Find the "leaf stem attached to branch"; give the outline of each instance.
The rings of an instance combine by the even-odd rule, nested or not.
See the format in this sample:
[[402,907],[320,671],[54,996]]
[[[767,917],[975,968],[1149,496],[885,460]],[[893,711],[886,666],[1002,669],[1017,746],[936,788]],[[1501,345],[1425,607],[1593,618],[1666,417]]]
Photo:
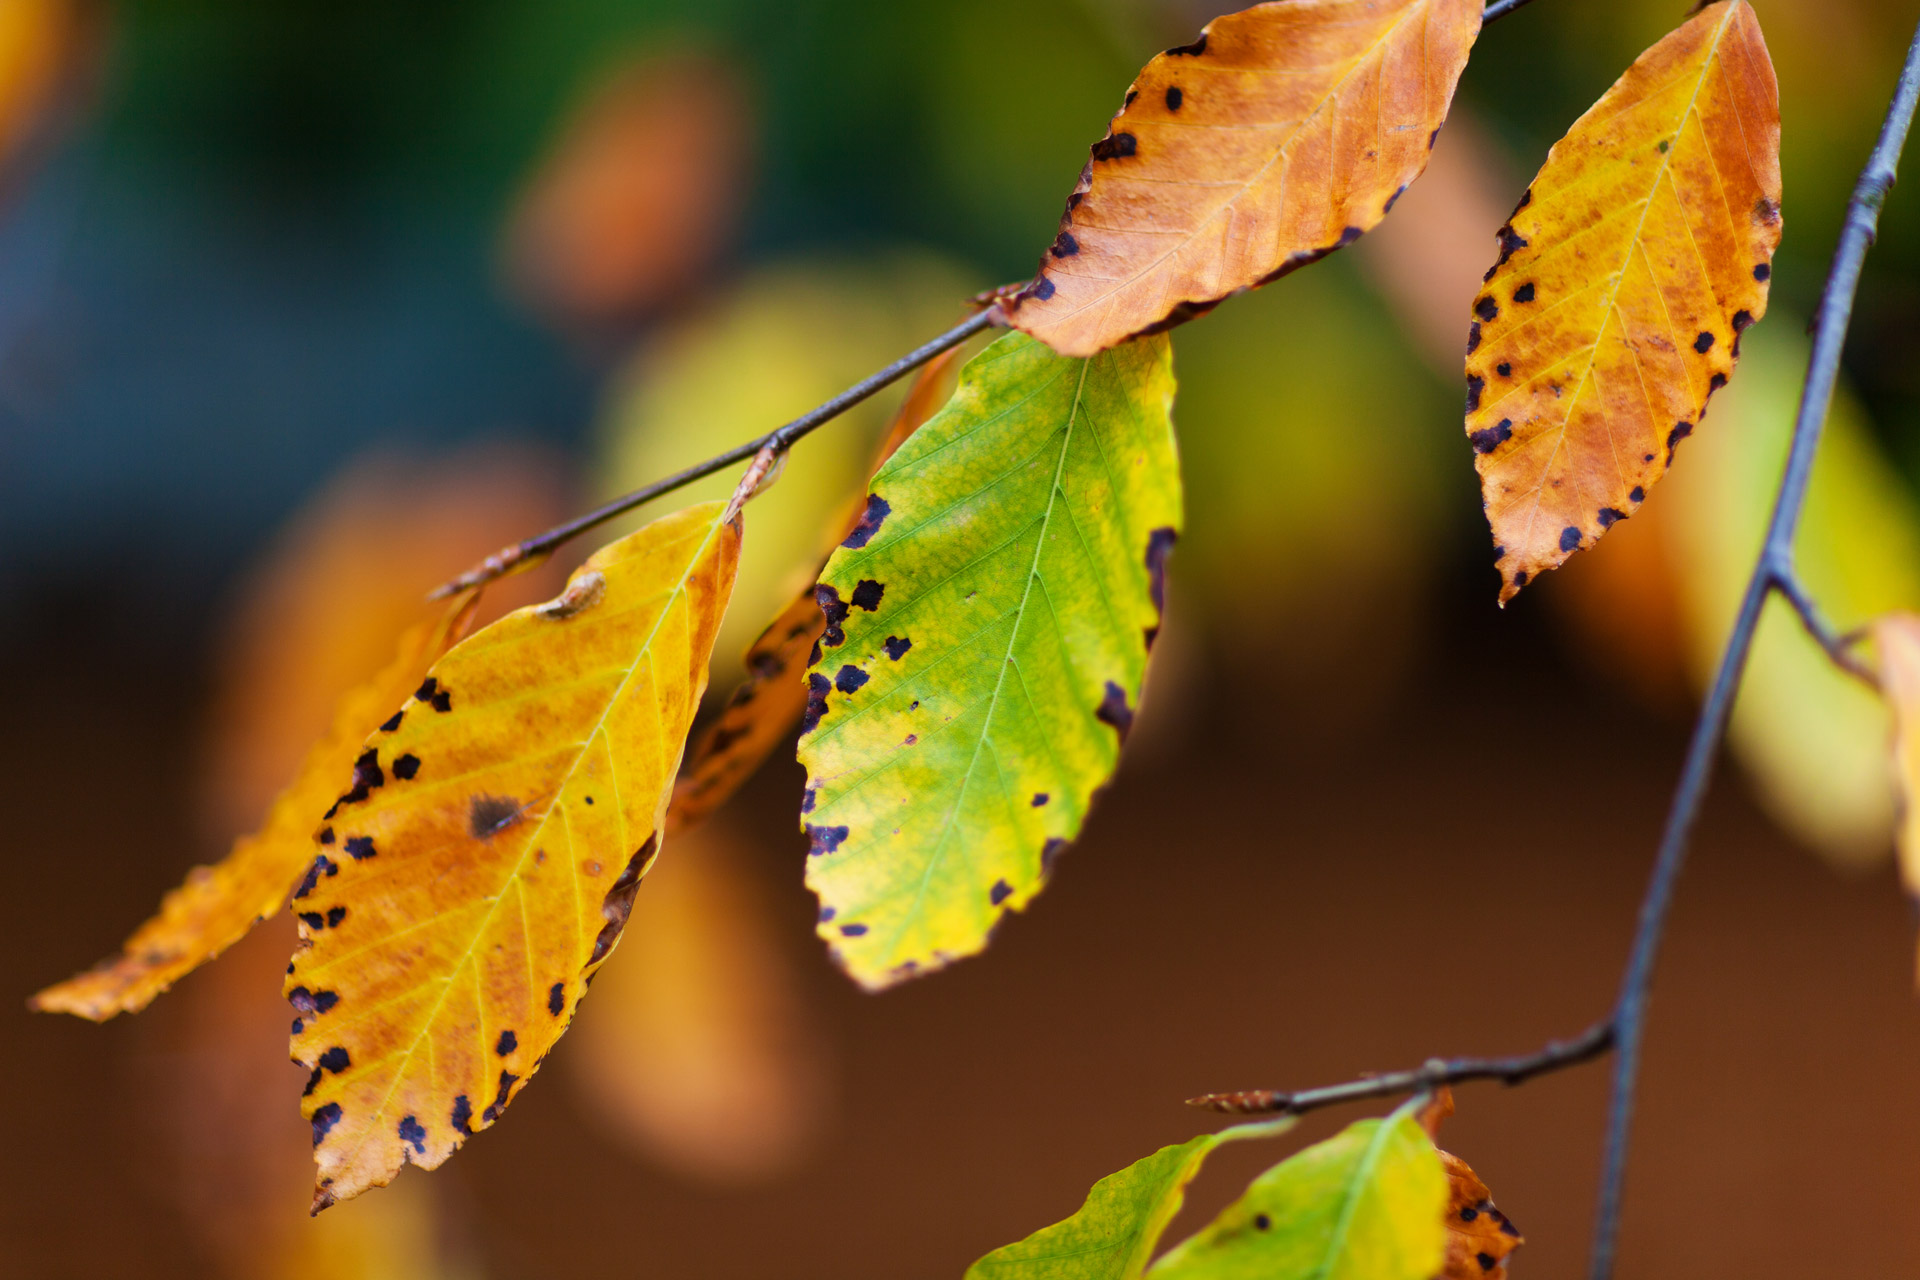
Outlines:
[[784,453],[793,443],[944,352],[994,324],[996,312],[986,308],[807,413],[762,436],[743,443],[695,465],[615,499],[572,520],[502,549],[470,570],[437,588],[428,598],[438,599],[492,580],[516,568],[547,555],[568,540],[657,498],[769,449],[776,455]]

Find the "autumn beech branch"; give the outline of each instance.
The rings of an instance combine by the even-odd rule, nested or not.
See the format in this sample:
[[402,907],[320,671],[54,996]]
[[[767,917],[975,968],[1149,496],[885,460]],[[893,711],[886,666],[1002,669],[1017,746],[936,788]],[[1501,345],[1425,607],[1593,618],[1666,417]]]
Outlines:
[[[1633,1104],[1651,982],[1679,874],[1768,597],[1778,592],[1837,667],[1877,688],[1879,679],[1853,652],[1859,635],[1839,635],[1829,625],[1796,574],[1793,544],[1818,446],[1833,395],[1860,276],[1920,98],[1920,27],[1916,29],[1874,150],[1855,187],[1817,312],[1813,346],[1790,446],[1764,540],[1717,670],[1692,735],[1647,888],[1617,1000],[1610,1016],[1572,1041],[1551,1043],[1535,1054],[1505,1059],[1437,1059],[1416,1070],[1377,1075],[1348,1083],[1294,1092],[1263,1090],[1206,1095],[1191,1104],[1229,1113],[1296,1113],[1345,1102],[1411,1093],[1441,1085],[1491,1078],[1513,1084],[1617,1051],[1589,1271],[1590,1280],[1610,1280],[1614,1267]],[[1487,20],[1518,7],[1527,0],[1504,1],[1487,9]]]
[[574,519],[502,549],[468,571],[433,590],[429,599],[443,598],[490,581],[550,554],[570,539],[675,490],[767,451],[774,458],[784,453],[792,444],[931,360],[997,323],[996,312],[990,308],[980,311],[819,406],[768,433],[613,500]]

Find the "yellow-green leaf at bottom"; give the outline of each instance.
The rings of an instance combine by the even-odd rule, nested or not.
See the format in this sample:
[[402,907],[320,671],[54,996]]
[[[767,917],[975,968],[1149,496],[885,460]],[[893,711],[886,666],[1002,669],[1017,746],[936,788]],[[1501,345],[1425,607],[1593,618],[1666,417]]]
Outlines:
[[1023,334],[1008,334],[967,365],[951,403],[906,442],[873,479],[865,516],[829,562],[816,593],[828,624],[808,675],[809,697],[799,755],[810,776],[802,817],[811,845],[807,882],[821,898],[821,931],[850,975],[873,989],[979,951],[1004,912],[1021,909],[1040,891],[1051,857],[1078,834],[1096,790],[1111,774],[1138,698],[1160,612],[1162,572],[1181,520],[1181,495],[1171,419],[1171,346],[1162,334],[1085,359],[1062,358]]
[[1133,1280],[1142,1274],[1166,1227],[1184,1204],[1185,1190],[1207,1157],[1220,1145],[1238,1139],[1272,1137],[1293,1126],[1292,1117],[1238,1126],[1169,1146],[1095,1183],[1081,1209],[1070,1217],[983,1257],[966,1272],[966,1280]]
[[1386,1119],[1360,1121],[1335,1137],[1299,1153],[1265,1172],[1206,1228],[1174,1248],[1150,1269],[1153,1280],[1432,1280],[1444,1266],[1448,1182],[1434,1145],[1408,1108]]

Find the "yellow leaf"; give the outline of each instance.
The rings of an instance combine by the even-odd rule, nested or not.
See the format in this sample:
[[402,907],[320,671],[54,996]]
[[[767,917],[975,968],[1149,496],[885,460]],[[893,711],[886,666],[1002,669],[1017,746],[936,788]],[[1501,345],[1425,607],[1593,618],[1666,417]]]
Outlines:
[[319,852],[295,896],[303,941],[285,984],[297,1012],[292,1055],[313,1072],[303,1110],[311,1122],[319,1175],[315,1210],[391,1180],[405,1163],[437,1167],[477,1129],[492,1123],[561,1035],[590,975],[617,942],[641,878],[657,851],[661,821],[737,564],[741,528],[716,501],[671,514],[596,552],[553,602],[515,612],[445,655],[399,714],[369,740],[318,840]]
[[1466,424],[1496,545],[1502,602],[1637,509],[1732,372],[1741,332],[1765,313],[1772,256],[1780,240],[1779,111],[1774,75],[1757,20],[1745,0],[1718,0],[1647,50],[1557,144],[1500,236],[1500,255],[1476,304],[1468,338]]
[[[798,721],[809,698],[803,674],[813,648],[826,626],[811,581],[746,650],[744,679],[735,687],[719,717],[703,732],[692,748],[687,768],[677,784],[667,818],[666,833],[673,836],[697,826],[729,799]],[[955,348],[930,361],[919,373],[876,451],[869,476],[888,460],[896,449],[937,411],[951,393],[953,368],[962,349]],[[836,544],[857,529],[865,515],[866,499],[854,501],[834,524]],[[813,577],[817,578],[827,558],[823,555]]]
[[238,840],[227,857],[213,866],[194,867],[182,885],[165,896],[158,914],[127,939],[121,954],[74,978],[38,993],[29,1002],[36,1010],[66,1012],[100,1022],[120,1012],[138,1012],[185,975],[222,952],[282,905],[312,856],[312,835],[342,776],[349,772],[365,738],[408,697],[429,668],[465,631],[477,603],[477,594],[455,601],[438,620],[411,628],[400,640],[398,655],[380,674],[340,699],[331,729],[309,751],[294,781],[276,798],[260,831]]
[[1422,172],[1481,24],[1480,0],[1276,0],[1213,20],[1193,44],[1169,49],[1145,66],[1088,162],[1036,279],[1006,304],[1012,323],[1068,356],[1089,356],[1135,335],[1191,319],[1233,293],[1256,287],[1349,243],[1382,220],[1401,191]]

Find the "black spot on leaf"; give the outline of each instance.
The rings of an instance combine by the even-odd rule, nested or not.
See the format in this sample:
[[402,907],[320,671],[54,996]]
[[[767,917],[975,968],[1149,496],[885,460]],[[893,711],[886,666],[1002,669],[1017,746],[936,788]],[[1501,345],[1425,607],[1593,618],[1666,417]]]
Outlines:
[[1597,514],[1597,521],[1602,529],[1610,528],[1614,523],[1626,518],[1626,513],[1611,507],[1602,507]]
[[485,1110],[482,1115],[483,1122],[490,1124],[497,1118],[509,1101],[512,1085],[520,1078],[513,1073],[502,1071],[499,1077],[496,1098]]
[[1528,282],[1515,290],[1512,296],[1515,303],[1529,303],[1535,300],[1536,292],[1534,282]]
[[1755,281],[1764,283],[1770,279],[1771,269],[1769,264],[1763,263],[1756,265],[1753,269],[1752,274]]
[[1559,540],[1559,548],[1564,552],[1572,551],[1578,547],[1582,536],[1579,528],[1575,526],[1567,526],[1563,530]]
[[1003,879],[998,879],[990,890],[989,897],[991,905],[998,906],[1007,899],[1013,892],[1012,887]]
[[431,704],[436,711],[441,713],[450,712],[451,708],[451,695],[449,691],[443,689],[432,698]]
[[1111,679],[1105,682],[1104,696],[1096,711],[1096,718],[1114,728],[1124,740],[1133,723],[1134,713],[1128,704],[1127,696],[1123,688]]
[[1102,139],[1093,146],[1091,153],[1093,160],[1104,162],[1116,159],[1134,156],[1137,152],[1137,140],[1134,135],[1128,132],[1119,132]]
[[551,986],[547,1003],[551,1015],[558,1016],[565,1007],[565,983],[556,982]]
[[846,937],[855,937],[864,936],[868,931],[868,926],[861,923],[850,923],[839,926],[839,932]]
[[894,661],[898,661],[912,646],[911,638],[904,637],[896,637],[890,635],[883,641],[883,646],[889,658]]
[[1705,354],[1714,346],[1715,338],[1711,332],[1703,331],[1698,334],[1693,346],[1697,353]]
[[338,1102],[330,1102],[316,1109],[311,1117],[312,1137],[313,1145],[317,1147],[342,1117],[342,1108]]
[[323,845],[331,845],[335,843],[335,832],[331,826],[322,829],[318,837],[318,842]]
[[1038,792],[1034,794],[1030,803],[1032,807],[1043,807],[1050,801],[1050,793]]
[[1051,870],[1059,855],[1068,848],[1068,840],[1058,837],[1053,837],[1046,840],[1041,851],[1042,876],[1050,875]]
[[411,780],[417,773],[420,763],[419,757],[411,753],[406,753],[395,759],[392,764],[392,769],[395,777],[404,780]]
[[1469,375],[1467,379],[1467,393],[1465,405],[1465,412],[1470,413],[1475,412],[1479,407],[1485,384],[1484,378],[1478,375]]
[[325,854],[317,856],[291,897],[295,899],[303,898],[314,889],[321,874],[331,874],[337,872],[337,868]]
[[350,1066],[350,1053],[345,1047],[334,1046],[325,1051],[318,1059],[318,1067],[338,1075]]
[[1666,441],[1668,466],[1672,464],[1675,451],[1679,442],[1691,434],[1693,427],[1693,423],[1682,421],[1676,424],[1669,434]]
[[1512,365],[1507,362],[1503,362],[1496,366],[1496,373],[1503,378],[1509,378],[1512,374]]
[[842,665],[834,680],[834,687],[844,695],[851,695],[866,684],[870,678],[867,672],[851,664]]
[[517,1047],[517,1037],[511,1029],[502,1031],[496,1042],[495,1051],[498,1056],[506,1056],[514,1052]]
[[1186,45],[1172,47],[1165,50],[1165,55],[1170,57],[1189,56],[1199,56],[1206,51],[1208,40],[1207,34],[1203,32],[1196,41]]
[[1482,454],[1490,453],[1512,437],[1512,419],[1503,419],[1493,427],[1471,432],[1468,437],[1475,452]]
[[808,699],[801,719],[800,732],[802,736],[814,731],[827,710],[827,696],[832,687],[829,677],[821,673],[813,672],[808,675]]
[[343,906],[336,906],[329,909],[326,915],[326,922],[328,928],[337,928],[347,915],[347,908]]
[[364,836],[350,837],[345,841],[344,849],[355,861],[361,861],[376,856],[376,850],[372,838]]
[[870,612],[876,611],[884,593],[884,585],[876,580],[862,579],[856,585],[849,599],[851,606]]
[[1645,496],[1644,488],[1640,486],[1635,486],[1630,492],[1629,497],[1631,501],[1637,504],[1643,501]]
[[450,1124],[454,1130],[464,1136],[472,1136],[471,1122],[473,1113],[468,1095],[462,1094],[455,1097],[450,1116]]
[[849,836],[849,829],[846,825],[830,826],[806,824],[803,829],[809,840],[809,856],[820,856],[835,852]]
[[1164,100],[1168,110],[1177,111],[1181,108],[1183,101],[1183,93],[1180,88],[1170,86],[1166,91]]
[[1074,256],[1079,252],[1079,246],[1077,240],[1070,232],[1061,231],[1049,251],[1052,256],[1058,259]]
[[1482,336],[1482,330],[1481,323],[1476,320],[1470,323],[1466,348],[1466,352],[1470,355],[1474,353],[1480,344]]
[[397,730],[402,722],[404,710],[396,712],[380,726],[382,732],[391,733]]
[[482,793],[472,797],[469,804],[469,833],[474,839],[488,840],[518,820],[523,808],[514,798],[494,796]]
[[438,686],[437,677],[428,677],[414,694],[415,699],[421,702],[430,702],[435,696]]
[[1496,300],[1490,295],[1485,295],[1476,301],[1472,311],[1483,321],[1490,322],[1496,319],[1500,313]]
[[1754,318],[1749,311],[1743,309],[1736,312],[1732,319],[1732,326],[1737,335],[1753,324]]
[[1052,281],[1043,277],[1032,286],[1030,296],[1039,301],[1048,301],[1056,292],[1056,287]]
[[1476,1260],[1483,1271],[1492,1271],[1498,1266],[1499,1260],[1487,1253],[1481,1252],[1476,1255]]
[[1500,251],[1497,265],[1504,265],[1514,253],[1529,246],[1529,241],[1517,233],[1509,223],[1497,232]]
[[840,599],[836,588],[822,582],[815,586],[815,600],[822,612],[825,623],[825,627],[821,640],[827,647],[838,647],[846,642],[843,626],[850,607]]

